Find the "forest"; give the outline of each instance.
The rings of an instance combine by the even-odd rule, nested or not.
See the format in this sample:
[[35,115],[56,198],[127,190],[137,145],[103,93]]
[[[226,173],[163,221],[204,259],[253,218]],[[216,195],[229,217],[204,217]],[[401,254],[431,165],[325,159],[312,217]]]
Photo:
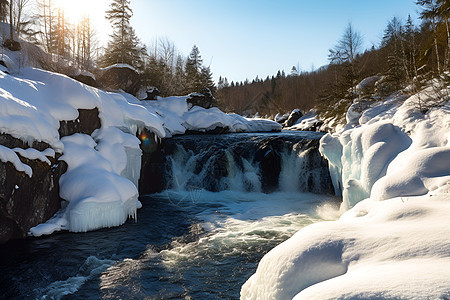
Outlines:
[[[362,49],[362,35],[350,22],[340,38],[329,52],[329,64],[316,70],[302,71],[294,65],[288,75],[282,69],[274,76],[268,76],[264,79],[256,78],[251,81],[229,83],[227,78],[219,78],[217,96],[225,110],[237,112],[246,115],[252,115],[257,112],[263,116],[272,116],[280,112],[288,112],[298,108],[305,111],[315,108],[322,117],[330,117],[337,114],[343,114],[354,100],[374,101],[407,87],[410,94],[416,93],[432,78],[441,78],[444,84],[449,84],[449,61],[450,57],[449,28],[450,0],[421,0],[416,2],[420,12],[421,25],[416,25],[410,15],[405,22],[394,17],[387,23],[379,46],[368,49]],[[368,86],[363,90],[358,90],[358,83],[368,77],[373,78],[373,84]],[[422,103],[417,104],[422,112],[439,103]],[[373,95],[376,83],[377,95]]]
[[[281,69],[276,75],[239,82],[231,82],[226,78],[220,77],[216,85],[211,68],[203,63],[199,48],[194,44],[188,56],[181,54],[169,38],[159,38],[150,45],[144,45],[136,34],[130,22],[133,15],[129,0],[113,0],[105,14],[105,18],[111,23],[113,31],[106,46],[99,45],[90,17],[86,15],[76,24],[71,24],[64,15],[64,11],[51,0],[38,0],[34,2],[27,0],[0,0],[0,20],[10,24],[9,38],[4,40],[4,46],[13,49],[21,46],[16,40],[23,39],[43,49],[47,55],[40,55],[36,59],[43,68],[69,75],[76,69],[96,73],[99,69],[118,63],[129,64],[139,72],[142,85],[157,87],[162,96],[181,95],[209,90],[214,94],[218,106],[225,111],[238,113],[249,116],[257,114],[268,117],[298,108],[305,111],[315,108],[322,115],[326,116],[346,109],[356,98],[375,102],[381,91],[385,96],[395,91],[409,87],[412,94],[431,79],[439,77],[448,83],[450,58],[450,35],[449,31],[450,0],[416,0],[420,13],[420,24],[415,24],[411,17],[404,21],[394,17],[386,24],[380,44],[369,49],[362,49],[362,34],[350,23],[343,30],[342,36],[329,51],[328,65],[307,72],[294,65],[288,73]],[[373,87],[363,91],[357,90],[358,82],[369,77],[376,79],[377,95],[373,95]],[[428,103],[419,103],[420,110],[426,111]]]

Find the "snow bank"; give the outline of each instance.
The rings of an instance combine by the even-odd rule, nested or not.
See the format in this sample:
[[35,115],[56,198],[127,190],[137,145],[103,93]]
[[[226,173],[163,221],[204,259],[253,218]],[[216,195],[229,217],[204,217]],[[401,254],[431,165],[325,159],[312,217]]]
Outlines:
[[144,106],[149,110],[155,112],[161,119],[167,135],[170,136],[179,134],[183,134],[188,130],[203,132],[209,131],[218,128],[223,128],[231,132],[261,132],[280,131],[282,126],[274,121],[256,118],[245,118],[236,114],[227,114],[215,107],[207,109],[197,106],[190,108],[186,100],[187,96],[160,98],[157,100],[147,100],[139,101],[136,99],[129,99],[130,102]]
[[450,250],[450,245],[447,240],[450,235],[450,227],[442,225],[447,223],[450,210],[447,191],[430,195],[407,198],[396,198],[384,201],[369,201],[361,202],[337,221],[313,224],[301,230],[292,237],[269,252],[261,261],[256,272],[242,287],[241,299],[302,299],[442,299],[449,294],[448,280],[450,273],[450,261],[448,257]]
[[424,115],[417,110],[417,95],[406,97],[397,93],[384,102],[373,103],[351,118],[343,131],[332,135],[328,134],[321,139],[320,151],[328,159],[332,178],[337,193],[342,192],[343,202],[341,209],[342,216],[338,221],[318,223],[305,228],[264,256],[256,272],[242,287],[240,299],[436,299],[447,299],[450,295],[448,280],[450,276],[450,252],[448,218],[450,212],[450,102],[430,110]]

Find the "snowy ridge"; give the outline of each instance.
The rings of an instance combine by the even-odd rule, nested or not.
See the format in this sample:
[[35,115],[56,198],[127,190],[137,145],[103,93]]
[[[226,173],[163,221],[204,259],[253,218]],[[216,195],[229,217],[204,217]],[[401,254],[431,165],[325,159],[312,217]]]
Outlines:
[[346,128],[335,134],[324,136],[321,141],[321,152],[329,161],[330,171],[336,191],[342,193],[341,217],[337,221],[317,223],[302,229],[288,240],[270,251],[260,262],[257,271],[242,287],[240,299],[447,299],[450,295],[448,280],[450,276],[450,252],[448,218],[450,213],[450,102],[431,109],[424,115],[419,112],[417,106],[418,94],[407,98],[397,93],[386,101],[371,104],[362,113],[355,109],[349,109]]

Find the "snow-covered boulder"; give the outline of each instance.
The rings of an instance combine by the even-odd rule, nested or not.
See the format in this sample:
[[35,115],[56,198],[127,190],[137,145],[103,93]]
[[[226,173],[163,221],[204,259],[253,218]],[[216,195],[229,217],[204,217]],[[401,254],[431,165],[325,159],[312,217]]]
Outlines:
[[192,93],[187,96],[186,100],[190,107],[198,106],[204,108],[209,109],[207,108],[212,108],[216,101],[209,88],[205,88],[205,89],[198,93]]
[[288,127],[283,128],[289,130],[308,131],[318,131],[323,124],[324,123],[320,120],[318,118],[315,111],[310,111],[298,119],[296,123],[293,125],[289,127]]
[[[411,143],[411,139],[397,127],[389,123],[380,122],[374,124],[345,131],[342,135],[333,137],[329,134],[322,138],[320,151],[329,160],[332,167],[332,173],[334,177],[334,187],[341,187],[343,198],[343,209],[347,210],[363,199],[368,198],[373,185],[377,180],[386,174],[387,167],[392,160],[402,151],[408,148]],[[339,141],[332,141],[337,138]]]
[[93,73],[83,70],[76,70],[76,72],[70,76],[76,80],[93,87],[98,87],[98,84],[95,76]]
[[285,122],[285,127],[290,127],[297,123],[298,119],[302,117],[303,115],[303,114],[300,109],[294,109],[290,114],[288,118]]
[[370,94],[375,92],[376,88],[376,83],[383,77],[376,75],[375,76],[371,76],[364,79],[359,83],[357,84],[356,89],[356,93],[359,95],[365,95]]
[[122,90],[128,93],[135,95],[138,91],[141,83],[139,74],[136,69],[131,66],[127,64],[117,64],[106,67],[102,70],[102,74],[98,81],[99,84],[102,88],[114,91]]

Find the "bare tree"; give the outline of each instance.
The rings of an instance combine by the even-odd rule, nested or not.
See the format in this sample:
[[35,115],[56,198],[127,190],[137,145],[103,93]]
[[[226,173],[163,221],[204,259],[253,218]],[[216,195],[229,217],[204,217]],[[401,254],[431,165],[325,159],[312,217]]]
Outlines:
[[[16,29],[17,38],[18,37],[19,37],[22,31],[22,26],[26,23],[24,20],[24,11],[26,7],[29,3],[29,0],[16,0],[15,3],[16,4],[13,11],[13,23]],[[10,1],[13,2],[12,0]]]
[[[363,40],[361,34],[354,29],[350,22],[345,29],[343,35],[334,48],[329,50],[329,56],[330,64],[337,64],[345,67],[344,77],[346,82],[336,83],[341,85],[344,90],[355,87],[358,76],[357,63],[357,57],[361,50]],[[351,99],[353,97],[356,91],[352,90]]]

